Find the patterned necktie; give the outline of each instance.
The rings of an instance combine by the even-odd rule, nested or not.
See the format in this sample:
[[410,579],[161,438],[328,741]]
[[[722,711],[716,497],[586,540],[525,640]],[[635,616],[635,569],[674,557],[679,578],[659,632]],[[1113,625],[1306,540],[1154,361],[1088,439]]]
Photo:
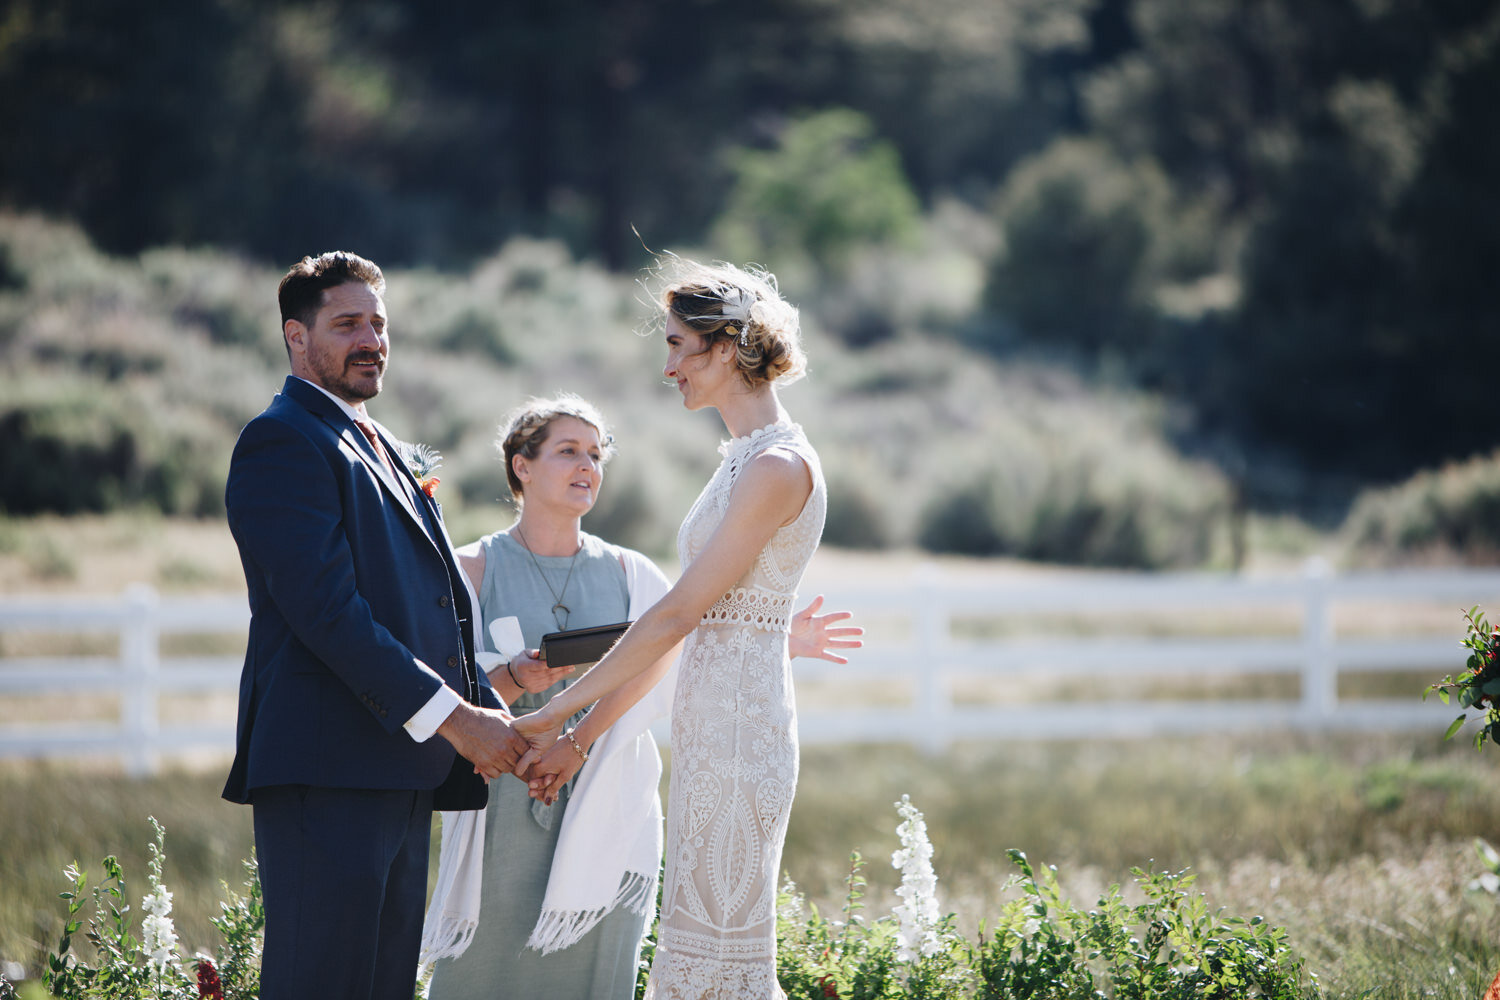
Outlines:
[[400,478],[390,457],[383,445],[373,423],[367,420],[355,420],[356,425],[368,439],[381,462],[396,481],[400,483]]

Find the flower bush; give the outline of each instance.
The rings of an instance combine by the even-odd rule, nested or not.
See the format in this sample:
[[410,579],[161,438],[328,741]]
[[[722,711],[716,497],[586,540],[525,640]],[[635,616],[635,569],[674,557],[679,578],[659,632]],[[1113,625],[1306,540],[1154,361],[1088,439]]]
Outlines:
[[1007,852],[1020,873],[1010,883],[1020,895],[1006,906],[988,935],[982,926],[977,943],[971,945],[956,932],[953,915],[937,918],[936,878],[930,865],[931,849],[920,814],[905,795],[900,803],[902,847],[892,859],[903,874],[899,904],[890,916],[867,922],[862,913],[865,884],[859,854],[852,855],[842,919],[829,920],[810,908],[790,884],[782,893],[778,924],[780,982],[791,1000],[1107,1000],[1233,1000],[1256,996],[1272,1000],[1315,1000],[1319,995],[1316,980],[1290,948],[1281,929],[1268,926],[1261,918],[1226,917],[1210,909],[1201,893],[1192,893],[1193,874],[1132,872],[1144,903],[1128,906],[1118,885],[1112,887],[1086,912],[1063,898],[1054,869],[1037,872],[1021,851]]
[[[156,837],[150,848],[147,895],[142,899],[141,939],[134,937],[123,870],[114,856],[103,859],[104,879],[88,891],[88,880],[75,863],[64,872],[73,884],[60,897],[67,902],[68,916],[57,951],[49,954],[43,982],[52,995],[67,998],[107,997],[116,1000],[155,998],[162,1000],[254,1000],[259,994],[259,965],[264,916],[255,861],[245,862],[247,896],[229,891],[229,901],[221,904],[221,915],[212,922],[224,940],[214,959],[201,954],[185,963],[178,950],[179,940],[170,914],[172,896],[161,880],[165,859],[165,832],[153,816],[149,818]],[[73,948],[73,939],[82,929],[94,955],[82,956]]]
[[[1445,705],[1455,696],[1461,709],[1477,708],[1483,711],[1482,725],[1474,737],[1475,749],[1481,748],[1486,740],[1500,741],[1500,627],[1491,627],[1476,605],[1464,613],[1467,626],[1463,646],[1471,650],[1464,670],[1456,676],[1450,675],[1424,689],[1423,699],[1434,692]],[[1448,727],[1444,739],[1451,739],[1469,719],[1466,712],[1457,717]]]
[[[851,854],[842,911],[836,919],[825,918],[788,882],[780,894],[777,917],[778,977],[790,1000],[1225,1000],[1254,997],[1270,1000],[1318,1000],[1318,983],[1288,946],[1283,931],[1255,918],[1225,917],[1192,890],[1193,874],[1131,871],[1143,903],[1128,905],[1118,884],[1109,888],[1091,909],[1081,910],[1062,896],[1055,869],[1037,870],[1019,850],[1008,853],[1019,872],[1008,885],[1015,893],[988,932],[982,925],[973,944],[957,932],[954,915],[940,916],[932,849],[922,815],[905,795],[898,804],[900,845],[891,862],[902,874],[897,904],[889,915],[869,920],[864,913],[864,862],[858,852]],[[133,937],[123,873],[113,856],[104,860],[105,879],[90,890],[76,866],[69,867],[68,920],[57,951],[49,956],[44,982],[53,995],[70,998],[250,1000],[257,996],[264,915],[255,863],[246,861],[246,895],[233,893],[213,923],[224,941],[214,957],[183,958],[171,916],[171,895],[162,882],[164,831],[152,818],[156,836],[151,854],[140,941]],[[89,960],[73,951],[73,937],[85,928],[95,955]],[[646,939],[636,995],[642,996],[654,942]]]

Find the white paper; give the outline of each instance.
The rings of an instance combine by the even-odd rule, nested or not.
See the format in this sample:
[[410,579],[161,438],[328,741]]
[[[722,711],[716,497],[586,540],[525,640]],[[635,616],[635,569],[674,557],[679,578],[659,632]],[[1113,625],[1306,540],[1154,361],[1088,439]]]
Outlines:
[[526,650],[525,643],[517,616],[506,616],[492,620],[488,627],[491,638],[496,649],[507,661]]

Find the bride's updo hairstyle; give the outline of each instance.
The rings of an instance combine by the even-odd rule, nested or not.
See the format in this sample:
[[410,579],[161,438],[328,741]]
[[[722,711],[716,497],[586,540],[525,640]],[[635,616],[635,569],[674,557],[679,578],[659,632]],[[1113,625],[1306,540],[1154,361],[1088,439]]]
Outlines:
[[501,426],[495,444],[502,457],[508,484],[517,507],[523,503],[524,486],[514,471],[513,458],[518,454],[534,460],[550,436],[551,425],[560,418],[572,417],[594,428],[599,434],[602,466],[615,454],[614,440],[600,411],[589,401],[575,394],[565,393],[549,399],[532,398],[512,411]]
[[725,340],[736,342],[738,372],[751,389],[774,382],[789,383],[804,375],[807,362],[800,343],[798,310],[781,297],[774,274],[758,268],[742,269],[727,263],[709,265],[672,258],[661,299],[664,310],[688,328],[706,337],[706,346]]

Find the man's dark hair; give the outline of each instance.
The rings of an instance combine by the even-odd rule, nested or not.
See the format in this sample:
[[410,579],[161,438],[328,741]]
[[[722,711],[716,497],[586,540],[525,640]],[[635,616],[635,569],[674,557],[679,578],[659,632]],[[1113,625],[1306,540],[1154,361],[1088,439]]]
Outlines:
[[289,270],[279,283],[278,294],[283,330],[287,320],[295,319],[308,327],[312,326],[322,305],[324,290],[350,282],[358,281],[367,284],[378,294],[384,295],[385,283],[381,269],[371,261],[346,251],[335,251],[305,257]]

